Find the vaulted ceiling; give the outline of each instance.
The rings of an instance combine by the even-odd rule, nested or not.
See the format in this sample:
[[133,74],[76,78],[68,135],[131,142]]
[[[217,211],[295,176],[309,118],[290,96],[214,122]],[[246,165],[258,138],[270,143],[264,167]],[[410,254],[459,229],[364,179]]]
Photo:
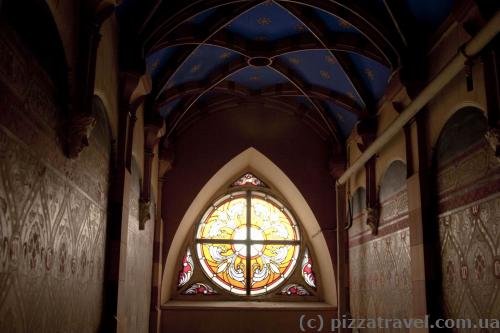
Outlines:
[[375,112],[377,103],[384,93],[391,74],[400,67],[414,39],[425,40],[450,13],[454,0],[302,0],[259,0],[204,0],[184,1],[124,0],[118,8],[118,15],[123,31],[132,31],[131,37],[142,49],[153,87],[150,97],[158,113],[166,120],[168,133],[173,133],[198,112],[207,108],[211,110],[237,106],[252,100],[258,100],[271,107],[290,110],[319,127],[326,138],[342,142],[350,132],[358,119],[369,116]]

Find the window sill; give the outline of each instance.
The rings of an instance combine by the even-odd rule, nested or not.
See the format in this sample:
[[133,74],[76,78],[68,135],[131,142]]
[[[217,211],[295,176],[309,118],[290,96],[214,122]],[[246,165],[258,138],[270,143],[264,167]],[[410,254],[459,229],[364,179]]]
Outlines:
[[166,303],[161,306],[161,310],[221,310],[219,309],[228,310],[239,310],[243,309],[248,310],[262,310],[264,311],[272,308],[274,312],[275,310],[287,311],[306,310],[323,311],[337,311],[336,307],[324,302],[279,302],[237,301],[183,301],[173,300]]

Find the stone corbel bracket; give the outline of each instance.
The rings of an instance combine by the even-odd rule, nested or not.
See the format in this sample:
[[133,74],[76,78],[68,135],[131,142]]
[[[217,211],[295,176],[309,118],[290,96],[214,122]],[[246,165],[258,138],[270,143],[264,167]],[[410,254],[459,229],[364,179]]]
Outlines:
[[115,4],[107,2],[100,2],[95,6],[85,7],[82,12],[77,62],[76,75],[72,90],[72,101],[69,110],[69,114],[65,128],[62,133],[65,153],[67,157],[72,159],[77,158],[82,151],[89,145],[89,140],[92,130],[96,124],[96,118],[92,109],[93,105],[92,100],[94,94],[97,51],[101,36],[99,32],[102,23],[114,13]]
[[[366,184],[366,223],[370,228],[373,235],[377,235],[378,231],[380,212],[376,179],[376,157],[374,156],[365,164]],[[360,137],[362,142],[358,143],[358,147],[362,153],[375,141],[377,133],[377,120],[374,118],[368,118],[359,122],[357,126],[357,132]]]
[[152,167],[154,158],[154,152],[156,147],[160,141],[160,133],[163,128],[163,119],[156,113],[146,109],[144,132],[144,175],[142,184],[139,209],[140,207],[139,216],[139,229],[144,230],[146,224],[151,218],[150,212],[151,200]]
[[367,207],[365,212],[366,216],[366,222],[369,227],[370,227],[372,235],[377,235],[378,233],[379,221],[380,215],[380,211],[379,206],[374,206],[376,207]]
[[490,128],[485,134],[485,138],[489,145],[493,151],[498,161],[500,162],[500,129],[496,128]]

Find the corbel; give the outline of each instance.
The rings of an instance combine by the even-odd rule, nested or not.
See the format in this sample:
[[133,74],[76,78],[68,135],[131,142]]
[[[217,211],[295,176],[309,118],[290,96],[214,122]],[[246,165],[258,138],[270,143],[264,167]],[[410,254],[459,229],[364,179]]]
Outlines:
[[113,4],[108,4],[91,10],[87,8],[83,12],[81,24],[76,72],[76,76],[73,86],[73,93],[72,104],[69,108],[69,113],[65,128],[63,132],[63,138],[65,153],[68,157],[73,159],[78,157],[81,152],[89,145],[89,136],[96,124],[96,117],[92,109],[92,100],[94,93],[96,65],[97,51],[101,36],[99,32],[101,26],[104,21],[111,16],[115,8]]
[[160,140],[159,134],[163,127],[163,119],[158,113],[153,111],[150,107],[146,106],[145,110],[144,125],[144,173],[140,197],[139,208],[139,229],[144,230],[146,222],[150,220],[151,193],[152,171],[152,166],[154,158],[154,151]]
[[120,129],[123,130],[122,141],[120,145],[119,160],[124,165],[127,170],[131,171],[131,165],[134,129],[137,118],[137,111],[144,102],[149,92],[142,89],[141,83],[144,79],[145,75],[141,72],[141,68],[137,69],[133,69],[125,70],[120,73],[121,103],[120,110],[122,110],[119,116]]
[[497,159],[500,159],[500,46],[500,38],[497,37],[484,51],[481,55],[481,58],[484,64],[485,87],[487,108],[488,130],[485,135],[486,140],[493,151]]
[[[380,209],[376,179],[376,156],[373,156],[365,165],[366,198],[366,223],[370,228],[373,235],[377,235],[378,231],[379,221]],[[373,117],[369,118],[365,118],[358,123],[356,129],[361,141],[358,145],[358,147],[362,153],[375,141],[377,132],[377,119]]]

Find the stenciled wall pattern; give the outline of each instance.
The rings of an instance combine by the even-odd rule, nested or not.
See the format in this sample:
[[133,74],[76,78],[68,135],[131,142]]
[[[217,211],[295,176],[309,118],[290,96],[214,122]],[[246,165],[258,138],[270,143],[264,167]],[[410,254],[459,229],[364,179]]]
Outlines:
[[48,77],[13,33],[2,25],[0,39],[0,332],[20,333],[97,332],[101,316],[108,183],[110,159],[109,142],[102,142],[103,135],[91,135],[90,145],[77,160],[69,160],[64,157],[57,138],[58,115],[60,111],[54,99],[54,88]]
[[131,189],[129,195],[129,212],[127,236],[127,251],[125,285],[125,307],[127,332],[144,333],[148,332],[150,305],[153,253],[154,221],[154,210],[150,210],[151,219],[145,224],[144,230],[139,230],[139,209],[140,187],[140,171],[134,159],[132,166]]
[[[353,318],[393,318],[402,319],[411,317],[411,309],[412,295],[411,290],[410,247],[410,238],[408,224],[408,203],[406,187],[406,169],[401,167],[402,162],[395,162],[390,166],[381,182],[380,198],[381,202],[380,221],[378,235],[372,235],[363,212],[355,215],[353,225],[349,231],[350,306]],[[384,332],[398,332],[405,331],[404,329],[385,329]],[[363,332],[376,331],[381,331],[376,329],[364,329]]]
[[[443,303],[443,315],[448,318],[497,318],[500,311],[500,164],[493,152],[484,139],[486,120],[479,110],[468,108],[459,111],[451,118],[443,130],[437,148],[437,180],[439,200],[439,232],[441,259]],[[457,328],[457,332],[486,332],[479,329],[473,330]],[[500,330],[491,330],[487,332],[500,332]]]

